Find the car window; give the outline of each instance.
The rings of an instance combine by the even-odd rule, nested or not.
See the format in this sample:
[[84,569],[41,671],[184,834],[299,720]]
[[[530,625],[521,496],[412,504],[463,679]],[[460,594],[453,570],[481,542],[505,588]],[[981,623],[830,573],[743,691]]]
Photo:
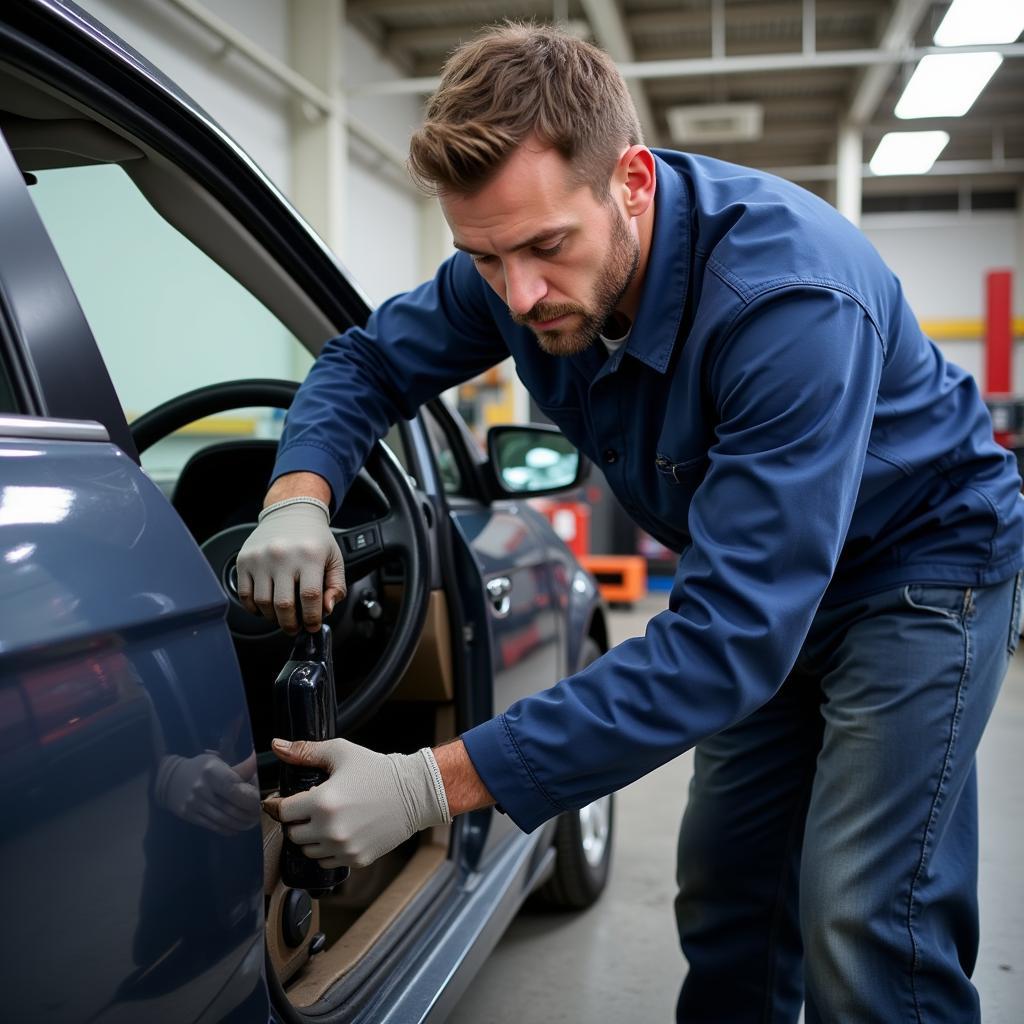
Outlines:
[[[174,396],[211,383],[241,378],[268,377],[302,380],[313,360],[309,353],[253,295],[155,211],[125,172],[117,165],[91,165],[38,171],[29,190],[80,302],[129,421]],[[278,437],[283,423],[282,410],[239,409],[198,422],[147,450],[142,464],[153,476],[175,475],[192,451],[216,440],[243,437]]]
[[445,494],[450,496],[465,495],[462,477],[454,449],[441,425],[429,410],[424,408],[422,412],[431,446],[434,453]]
[[414,475],[401,427],[397,422],[390,427],[383,440],[395,456],[407,474]]

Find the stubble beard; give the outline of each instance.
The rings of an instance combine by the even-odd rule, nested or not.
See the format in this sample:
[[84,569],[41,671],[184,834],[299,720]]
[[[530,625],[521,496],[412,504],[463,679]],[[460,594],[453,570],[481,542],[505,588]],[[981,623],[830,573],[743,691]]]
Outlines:
[[[571,304],[538,304],[525,315],[512,317],[516,322],[531,327],[543,352],[556,357],[566,357],[582,353],[598,340],[602,326],[621,300],[638,271],[640,259],[640,244],[630,232],[618,211],[612,208],[612,227],[608,257],[597,279],[592,308]],[[546,321],[569,315],[581,318],[579,325],[573,329],[559,328],[548,331],[537,331],[529,322]]]

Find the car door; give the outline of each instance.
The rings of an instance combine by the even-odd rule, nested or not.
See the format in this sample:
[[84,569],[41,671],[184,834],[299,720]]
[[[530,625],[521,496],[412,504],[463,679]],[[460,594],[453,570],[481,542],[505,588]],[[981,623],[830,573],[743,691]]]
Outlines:
[[[478,666],[471,687],[474,700],[473,723],[502,712],[516,700],[556,683],[565,672],[565,610],[555,596],[554,561],[538,536],[522,503],[514,500],[482,501],[471,485],[463,439],[453,419],[442,403],[436,402],[423,411],[455,533],[469,570],[461,575],[469,589],[464,602],[473,610],[473,630],[480,629],[484,635],[469,634],[469,644],[480,652],[474,663]],[[507,816],[490,812],[490,820],[482,838],[481,866],[517,829]],[[493,685],[486,692],[479,680],[489,677]]]
[[125,1018],[164,1021],[267,1019],[270,1012],[262,972],[263,887],[252,737],[238,665],[224,620],[226,599],[195,543],[160,491],[139,467],[128,427],[85,319],[8,148],[0,134],[0,426],[0,777],[7,812],[0,836],[0,861],[7,897],[3,944],[5,1020],[93,1020],[117,1006]]

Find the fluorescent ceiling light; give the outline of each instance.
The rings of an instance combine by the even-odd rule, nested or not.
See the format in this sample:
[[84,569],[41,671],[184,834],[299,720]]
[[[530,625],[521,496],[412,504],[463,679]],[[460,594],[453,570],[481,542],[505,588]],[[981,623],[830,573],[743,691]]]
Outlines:
[[949,134],[943,131],[922,131],[918,132],[893,132],[884,135],[869,163],[870,170],[876,175],[923,174],[928,171],[949,141]]
[[1024,32],[1024,5],[1017,0],[953,0],[934,36],[935,44],[942,46],[1012,43]]
[[977,53],[931,54],[922,58],[906,86],[895,108],[895,116],[903,119],[927,117],[956,117],[965,115],[1004,59],[997,53],[981,52]]

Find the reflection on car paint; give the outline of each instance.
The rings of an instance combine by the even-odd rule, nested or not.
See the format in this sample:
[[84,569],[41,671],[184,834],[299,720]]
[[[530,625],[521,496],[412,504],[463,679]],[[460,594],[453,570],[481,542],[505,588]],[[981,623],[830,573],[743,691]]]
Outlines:
[[70,512],[75,499],[74,492],[64,487],[8,485],[0,488],[0,525],[58,523],[64,520]]

